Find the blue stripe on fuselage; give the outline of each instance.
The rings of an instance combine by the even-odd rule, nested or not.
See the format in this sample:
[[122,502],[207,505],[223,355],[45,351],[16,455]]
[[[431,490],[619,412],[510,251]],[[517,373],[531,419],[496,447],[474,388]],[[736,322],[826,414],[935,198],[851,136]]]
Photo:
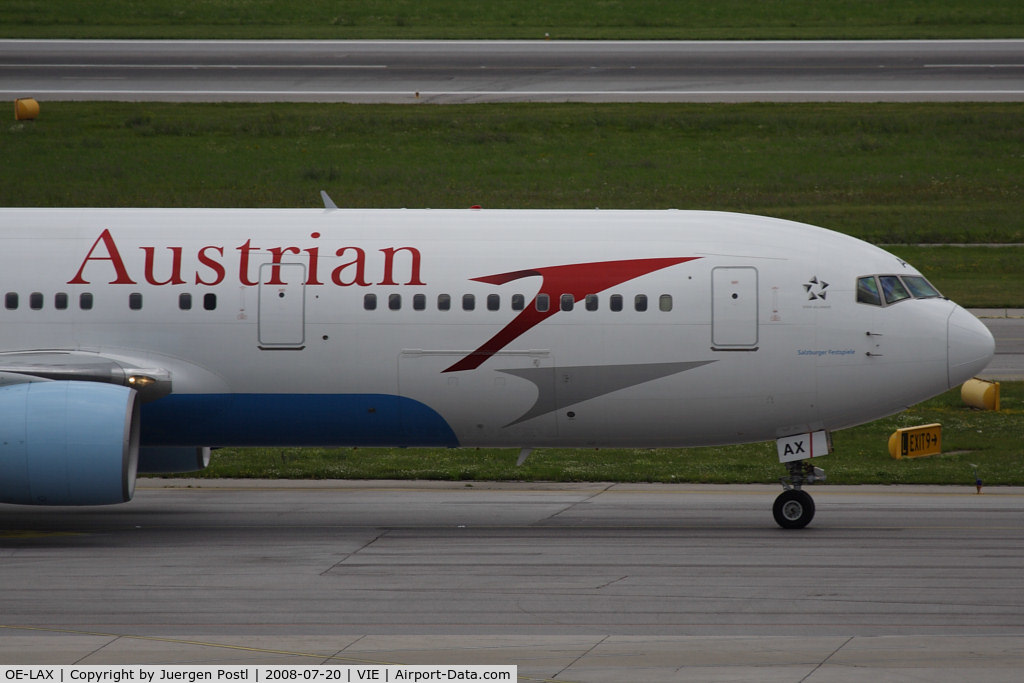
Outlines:
[[141,423],[142,445],[217,446],[435,446],[454,447],[459,445],[455,434],[440,414],[424,404],[408,398],[379,394],[193,394],[168,396],[142,406]]

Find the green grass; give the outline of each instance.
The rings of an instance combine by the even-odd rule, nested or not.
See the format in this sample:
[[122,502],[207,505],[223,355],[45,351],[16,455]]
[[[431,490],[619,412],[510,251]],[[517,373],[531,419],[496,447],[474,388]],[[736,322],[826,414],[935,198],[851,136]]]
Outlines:
[[1024,242],[1024,185],[1024,104],[513,104],[440,106],[281,104],[44,103],[38,121],[13,123],[0,132],[6,163],[0,166],[0,205],[310,206],[323,186],[346,206],[464,207],[478,202],[493,208],[708,208],[766,213],[824,225],[879,243],[958,242]]
[[489,1],[455,0],[241,0],[150,0],[126,3],[120,0],[3,0],[0,4],[0,29],[4,37],[86,38],[456,38],[595,39],[750,39],[976,38],[1017,37],[1024,35],[1024,8],[1018,0],[892,0],[885,2],[858,0],[673,0],[556,0],[545,2],[518,0]]
[[[286,104],[42,103],[38,121],[10,122],[1,129],[0,206],[317,206],[319,189],[327,189],[340,206],[360,207],[615,208],[669,208],[729,210],[783,217],[829,227],[878,243],[1024,243],[1024,104],[512,104],[439,106]],[[896,250],[929,275],[946,294],[968,306],[1024,306],[1024,277],[1020,249],[948,251],[901,249]]]
[[945,295],[964,306],[971,308],[1024,308],[1024,246],[1006,247],[968,247],[946,246],[920,247],[893,246],[886,248],[907,261],[926,274],[931,282]]
[[[514,466],[519,452],[509,449],[226,449],[215,451],[211,467],[198,476],[213,478],[416,479],[453,480],[679,482],[706,483],[774,483],[785,472],[777,459],[774,442],[739,446],[684,449],[537,449],[522,467]],[[1024,421],[1024,383],[1002,383],[1002,410],[998,413],[973,410],[964,406],[956,389],[895,416],[834,434],[835,453],[815,462],[825,469],[832,484],[947,484],[974,485],[975,473],[988,485],[1024,485],[1024,443],[1021,438]],[[943,425],[943,454],[912,460],[895,460],[888,454],[888,436],[898,428],[937,422]]]

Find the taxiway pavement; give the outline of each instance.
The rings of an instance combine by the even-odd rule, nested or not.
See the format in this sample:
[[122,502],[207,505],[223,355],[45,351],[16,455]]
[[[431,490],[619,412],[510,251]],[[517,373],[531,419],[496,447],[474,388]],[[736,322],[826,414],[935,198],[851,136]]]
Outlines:
[[609,484],[491,484],[452,482],[287,482],[143,480],[132,504],[83,509],[0,507],[0,663],[378,663],[517,664],[524,680],[677,680],[850,681],[854,680],[1017,681],[1024,659],[1024,488],[991,488],[978,495],[966,476],[964,487],[821,487],[814,490],[819,514],[809,528],[796,532],[777,529],[769,511],[778,487]]
[[0,94],[10,97],[32,97],[49,100],[288,101],[360,102],[603,101],[705,102],[778,101],[1024,101],[1024,40],[812,41],[250,41],[0,40]]

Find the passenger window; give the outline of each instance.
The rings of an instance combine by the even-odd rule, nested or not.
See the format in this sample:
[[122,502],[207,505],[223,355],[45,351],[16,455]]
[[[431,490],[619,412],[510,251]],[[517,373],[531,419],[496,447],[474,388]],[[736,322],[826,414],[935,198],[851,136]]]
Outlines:
[[588,311],[598,311],[599,301],[598,295],[594,294],[588,294],[585,298],[585,309]]
[[19,297],[17,293],[13,292],[8,292],[5,296],[5,308],[9,310],[13,310],[18,308],[19,302]]
[[92,293],[85,292],[80,294],[79,300],[80,310],[92,310],[94,303],[94,297]]
[[42,293],[38,292],[34,292],[30,294],[30,308],[33,310],[39,310],[43,308],[44,301],[44,297]]
[[203,304],[204,310],[211,311],[216,309],[217,300],[216,298],[216,294],[212,293],[208,293],[204,295]]
[[639,312],[647,311],[648,307],[648,301],[647,296],[642,294],[635,295],[635,310]]
[[191,310],[192,306],[192,295],[188,293],[181,293],[179,296],[179,302],[178,302],[180,310]]
[[487,304],[487,310],[492,311],[498,311],[500,308],[500,297],[497,293],[488,295],[486,300]]
[[475,308],[475,296],[472,294],[465,294],[462,298],[462,306],[463,310],[468,311],[473,311]]
[[364,309],[368,311],[376,310],[377,306],[377,298],[376,294],[368,293],[364,295]]
[[442,311],[446,311],[450,310],[451,306],[451,298],[449,294],[442,294],[438,294],[437,305],[438,310]]
[[623,310],[623,296],[618,294],[614,294],[610,296],[609,302],[610,310],[614,312],[619,312]]
[[388,303],[389,310],[396,311],[401,309],[401,294],[395,293],[389,294]]
[[141,293],[135,292],[129,294],[129,308],[132,310],[141,310],[143,305],[143,298]]
[[670,312],[673,307],[672,296],[668,294],[664,294],[659,297],[659,310],[663,312]]
[[55,294],[54,301],[55,308],[59,310],[64,310],[68,308],[69,299],[68,294],[63,292]]
[[535,301],[536,310],[540,312],[547,312],[550,307],[550,302],[548,294],[538,294]]
[[923,276],[903,276],[902,279],[907,288],[915,298],[937,298],[942,296]]
[[426,296],[423,294],[415,294],[413,298],[413,309],[419,311],[425,310],[426,306]]
[[891,304],[911,297],[900,280],[898,276],[880,276],[879,278],[886,303]]
[[572,294],[562,294],[560,298],[560,311],[572,311],[574,307],[574,298]]
[[511,304],[512,310],[517,311],[522,311],[525,307],[525,298],[523,294],[514,294],[511,299]]

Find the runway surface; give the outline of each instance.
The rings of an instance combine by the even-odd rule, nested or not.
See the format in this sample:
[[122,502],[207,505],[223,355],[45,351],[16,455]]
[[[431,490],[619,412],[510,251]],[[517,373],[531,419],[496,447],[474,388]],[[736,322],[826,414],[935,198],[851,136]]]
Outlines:
[[1024,41],[773,41],[769,42],[549,41],[76,41],[0,40],[0,95],[61,100],[290,101],[369,102],[596,101],[710,102],[715,101],[1024,101]]
[[132,504],[101,508],[59,510],[0,506],[0,664],[37,663],[487,663],[517,664],[524,680],[637,681],[685,680],[840,681],[852,680],[1015,681],[1024,662],[1024,489],[957,487],[821,487],[814,490],[819,513],[811,527],[797,533],[776,528],[769,511],[778,487],[738,486],[380,482],[261,482],[145,480]]

